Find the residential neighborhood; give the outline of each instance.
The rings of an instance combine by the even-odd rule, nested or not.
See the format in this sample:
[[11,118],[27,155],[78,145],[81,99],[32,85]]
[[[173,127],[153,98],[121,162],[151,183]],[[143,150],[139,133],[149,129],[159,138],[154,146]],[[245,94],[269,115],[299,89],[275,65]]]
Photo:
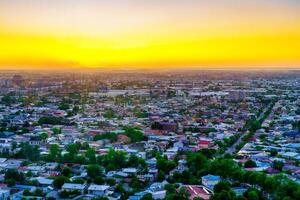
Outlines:
[[42,199],[57,199],[120,200],[124,199],[135,200],[163,199],[168,200],[186,199],[193,200],[300,200],[300,71],[280,72],[237,72],[227,73],[206,71],[151,73],[136,72],[110,73],[53,73],[45,72],[35,73],[21,73],[7,71],[0,74],[0,200]]

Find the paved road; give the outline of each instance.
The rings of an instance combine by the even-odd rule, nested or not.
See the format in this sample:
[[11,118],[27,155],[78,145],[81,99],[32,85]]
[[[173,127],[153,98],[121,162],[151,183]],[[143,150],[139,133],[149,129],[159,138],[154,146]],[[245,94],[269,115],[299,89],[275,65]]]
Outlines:
[[[224,153],[223,155],[228,153],[229,154],[234,154],[232,153],[236,152],[236,147],[244,141],[242,139],[245,133],[246,132],[243,132],[240,137],[233,145],[228,148],[227,149]],[[257,119],[257,120],[261,120],[265,113],[270,107],[272,105],[268,105],[270,106],[267,106]]]

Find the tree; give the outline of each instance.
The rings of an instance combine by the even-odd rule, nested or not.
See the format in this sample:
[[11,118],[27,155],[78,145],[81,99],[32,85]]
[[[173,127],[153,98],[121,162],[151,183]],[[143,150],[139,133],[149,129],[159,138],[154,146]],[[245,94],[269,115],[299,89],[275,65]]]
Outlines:
[[141,184],[139,180],[136,176],[133,176],[131,180],[130,186],[134,189],[136,190],[140,190],[141,188]]
[[41,140],[46,140],[48,138],[48,134],[44,132],[40,134],[39,137]]
[[61,132],[61,128],[57,128],[56,127],[52,128],[52,131],[54,135],[56,135],[61,134],[62,130]]
[[60,157],[61,153],[58,145],[57,144],[53,144],[51,145],[50,146],[49,159],[52,161],[56,160]]
[[224,190],[219,193],[216,193],[212,196],[211,196],[210,200],[234,200],[235,198],[235,194],[232,190],[226,191]]
[[274,162],[273,160],[273,168],[278,170],[281,171],[282,171],[282,169],[284,165],[284,163],[280,161],[275,160]]
[[105,181],[102,176],[96,176],[94,179],[94,183],[100,185],[104,184]]
[[248,199],[243,196],[239,196],[241,195],[237,196],[233,199],[236,200],[246,200]]
[[157,181],[164,181],[165,179],[165,172],[161,170],[159,172],[158,170]]
[[207,158],[202,154],[204,153],[198,152],[191,152],[187,154],[187,164],[191,173],[195,174],[195,175],[207,166],[208,162]]
[[221,180],[223,181],[221,181],[214,186],[214,192],[216,193],[220,193],[222,191],[229,191],[231,188],[228,182]]
[[15,181],[16,182],[21,182],[25,180],[24,174],[23,173],[19,173],[16,169],[8,169],[5,173],[5,177],[4,175],[5,180],[7,180],[11,179]]
[[204,200],[204,199],[200,197],[197,197],[193,198],[193,200]]
[[68,167],[64,167],[62,171],[62,175],[66,177],[70,177],[72,173],[72,170]]
[[176,167],[176,163],[174,161],[170,160],[168,160],[166,156],[159,156],[155,159],[157,159],[156,166],[157,164],[157,169],[162,171],[166,173],[168,173],[173,169]]
[[98,159],[98,163],[102,165],[108,170],[117,170],[126,167],[127,162],[126,161],[126,153],[123,151],[116,151],[112,149],[107,153],[107,154],[103,156],[99,156]]
[[26,196],[30,196],[31,194],[31,192],[27,189],[26,188],[23,192],[23,195]]
[[3,96],[1,100],[2,104],[9,105],[10,105],[16,102],[15,96],[14,98],[12,95],[13,94],[7,94]]
[[109,200],[109,198],[105,197],[99,197],[95,198],[92,198],[92,200]]
[[39,124],[41,125],[46,124],[57,125],[61,125],[65,124],[64,119],[61,117],[47,116],[45,117],[41,117],[38,121]]
[[16,183],[17,182],[13,179],[9,179],[5,180],[5,183],[9,186],[7,187],[11,187],[15,185]]
[[39,146],[35,145],[31,145],[27,142],[25,143],[21,143],[21,148],[19,153],[18,154],[20,157],[28,159],[32,161],[36,161],[39,160],[40,156],[40,153]]
[[148,193],[144,195],[140,200],[154,200],[154,198],[153,198],[151,193]]
[[240,168],[233,160],[229,159],[217,159],[213,161],[212,161],[209,166],[209,172],[223,177],[225,178],[230,177],[237,173],[239,170],[240,172]]
[[63,189],[60,193],[59,191],[59,197],[65,199],[69,198],[70,194],[68,191],[64,190]]
[[164,189],[168,192],[166,193],[172,194],[170,193],[175,193],[176,192],[176,188],[175,184],[166,184],[164,187]]
[[257,163],[250,159],[248,160],[244,163],[244,167],[247,168],[254,168],[258,165],[255,164]]
[[55,178],[53,182],[53,186],[58,189],[60,189],[64,183],[69,181],[69,179],[67,177],[63,176],[59,176]]
[[94,149],[92,148],[88,148],[85,154],[86,157],[89,163],[96,163],[96,153]]
[[292,199],[299,199],[300,195],[300,191],[299,186],[298,184],[290,180],[285,177],[283,177],[277,176],[279,177],[276,177],[274,178],[279,180],[275,180],[279,182],[276,189],[275,194],[275,200],[280,200],[289,197]]
[[108,178],[107,180],[106,178],[106,183],[111,186],[113,186],[117,183],[116,182],[114,178]]
[[135,155],[131,154],[129,157],[128,162],[127,163],[128,167],[135,167],[139,165],[139,158]]
[[16,141],[12,141],[12,150],[15,150],[17,148],[18,144]]
[[90,178],[94,178],[98,176],[101,176],[102,175],[102,171],[101,167],[97,164],[91,164],[87,166],[87,173]]
[[68,103],[67,103],[64,102],[60,104],[58,108],[61,110],[68,110],[70,107]]
[[103,115],[105,118],[110,119],[115,117],[115,113],[114,115],[115,112],[110,108],[108,109],[107,109]]
[[270,152],[270,156],[273,157],[277,156],[278,153],[276,149],[271,149]]
[[259,200],[259,196],[256,191],[250,191],[247,195],[247,199],[250,200]]
[[180,199],[185,200],[189,200],[190,195],[184,187],[183,187],[181,188],[180,189],[178,194],[180,198]]
[[85,164],[86,162],[86,157],[82,155],[77,155],[73,158],[75,163],[81,164]]
[[143,134],[139,129],[132,127],[125,127],[122,129],[126,131],[125,132],[124,135],[128,136],[130,139],[130,140],[132,143],[139,142],[145,139],[145,138]]
[[74,158],[75,155],[77,155],[80,149],[80,143],[78,144],[79,143],[75,143],[73,144],[69,144],[66,149],[69,153],[72,158]]

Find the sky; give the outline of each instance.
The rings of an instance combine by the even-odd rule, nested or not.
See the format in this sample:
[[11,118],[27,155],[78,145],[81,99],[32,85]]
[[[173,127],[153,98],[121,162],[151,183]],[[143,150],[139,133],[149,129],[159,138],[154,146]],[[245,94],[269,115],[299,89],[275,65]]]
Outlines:
[[151,0],[8,0],[0,0],[0,69],[73,69],[88,68],[131,69],[145,68],[154,69],[177,68],[216,69],[252,69],[256,68],[265,69],[300,69],[300,0]]

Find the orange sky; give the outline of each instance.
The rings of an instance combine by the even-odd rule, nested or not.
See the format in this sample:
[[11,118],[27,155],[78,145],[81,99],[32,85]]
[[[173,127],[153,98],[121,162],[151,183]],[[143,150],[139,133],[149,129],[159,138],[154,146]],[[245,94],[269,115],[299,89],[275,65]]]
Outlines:
[[120,68],[124,69],[133,68],[166,68],[170,67],[183,68],[187,67],[200,68],[237,68],[241,69],[262,68],[300,68],[300,2],[296,0],[254,0],[250,1],[242,0],[212,0],[208,1],[196,0],[112,0],[108,1],[94,0],[46,0],[42,1],[32,0],[0,0],[0,69],[51,69],[74,68]]

